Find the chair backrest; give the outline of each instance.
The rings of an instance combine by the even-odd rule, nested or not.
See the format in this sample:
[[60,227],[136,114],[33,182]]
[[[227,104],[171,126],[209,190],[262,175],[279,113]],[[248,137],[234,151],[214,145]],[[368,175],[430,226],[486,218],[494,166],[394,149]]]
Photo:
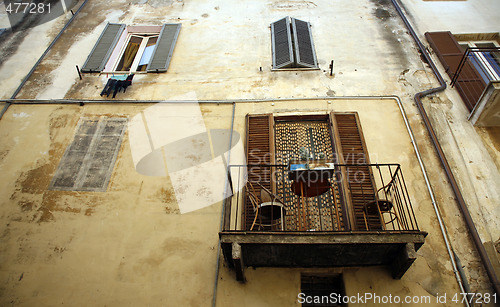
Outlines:
[[263,203],[268,202],[272,202],[273,200],[273,198],[271,194],[265,190],[263,189],[260,190],[260,194],[261,202]]

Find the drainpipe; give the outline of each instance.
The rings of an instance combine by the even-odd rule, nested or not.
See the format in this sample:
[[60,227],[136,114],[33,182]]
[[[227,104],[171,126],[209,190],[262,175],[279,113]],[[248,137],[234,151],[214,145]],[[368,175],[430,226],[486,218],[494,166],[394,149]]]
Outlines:
[[[437,217],[442,236],[444,240],[445,244],[451,263],[454,273],[460,289],[461,293],[470,293],[465,289],[470,289],[464,274],[460,274],[464,271],[459,266],[460,262],[455,252],[454,252],[449,239],[448,233],[436,200],[435,195],[433,190],[424,164],[422,159],[415,139],[407,118],[407,116],[400,99],[397,96],[396,99],[401,112],[406,126],[409,133],[412,144],[416,153],[418,162],[423,174],[435,213]],[[466,306],[471,306],[467,300],[465,302]]]
[[500,296],[500,283],[492,264],[484,247],[481,240],[471,216],[457,182],[453,174],[430,121],[425,110],[421,99],[428,95],[442,91],[446,88],[446,84],[411,25],[405,15],[402,11],[396,0],[391,0],[393,4],[412,36],[433,72],[440,83],[439,87],[420,92],[415,95],[414,99],[423,119],[424,123],[450,183],[470,234],[482,261],[488,276],[493,286],[495,292]]
[[[25,84],[48,53],[72,22],[76,17],[81,10],[88,1],[89,0],[85,0],[71,18],[65,25],[40,57],[22,81],[14,93],[11,97],[11,99],[15,99]],[[8,108],[13,104],[9,100],[0,113],[0,121],[6,112]]]
[[[216,268],[214,284],[212,304],[213,307],[216,307],[216,301],[218,285],[219,274],[221,259],[220,260],[221,246],[221,239],[218,240],[218,245],[216,261]],[[229,169],[230,162],[231,156],[231,150],[233,141],[234,121],[235,115],[236,103],[233,102],[232,114],[231,121],[231,130],[229,138],[228,156],[226,164],[226,169]],[[226,196],[226,192],[229,187],[229,179],[227,175],[226,177],[225,188],[223,192],[223,203],[221,213],[220,227],[219,232],[223,232],[223,227],[224,221],[226,202],[225,203]]]

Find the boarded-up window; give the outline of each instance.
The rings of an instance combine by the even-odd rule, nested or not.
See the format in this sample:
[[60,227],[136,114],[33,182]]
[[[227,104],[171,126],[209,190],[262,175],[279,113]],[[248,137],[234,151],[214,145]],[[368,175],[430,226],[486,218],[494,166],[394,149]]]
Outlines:
[[341,275],[313,275],[305,274],[301,276],[301,296],[298,298],[301,299],[302,306],[342,306],[342,298],[344,294],[344,289],[342,277]]
[[126,127],[127,120],[124,118],[82,118],[78,124],[74,138],[64,154],[50,186],[51,189],[60,190],[93,191],[106,191],[121,144]]
[[312,36],[309,23],[295,18],[286,17],[271,24],[272,49],[273,53],[273,69],[290,68],[318,68]]
[[[104,69],[109,70],[109,66],[114,67],[118,71],[129,71],[166,72],[169,66],[180,30],[182,24],[164,24],[159,32],[153,33],[131,32],[130,28],[141,28],[140,26],[128,27],[123,24],[114,24],[108,23],[99,38],[83,66],[81,72],[102,72]],[[118,60],[112,58],[111,55],[116,53],[115,48],[118,50],[126,45]],[[112,62],[123,62],[126,58],[127,64]],[[109,60],[112,65],[108,64]]]
[[[463,56],[464,56],[464,51],[460,46],[454,37],[451,32],[426,32],[425,35],[431,46],[435,52],[450,78],[454,78]],[[455,85],[467,108],[472,111],[475,105],[478,101],[486,86],[486,84],[479,73],[469,61],[465,62]]]

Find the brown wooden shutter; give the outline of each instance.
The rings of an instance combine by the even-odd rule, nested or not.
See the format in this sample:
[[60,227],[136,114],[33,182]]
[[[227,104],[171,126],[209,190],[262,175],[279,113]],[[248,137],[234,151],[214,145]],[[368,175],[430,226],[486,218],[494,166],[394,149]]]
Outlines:
[[[375,200],[375,190],[370,167],[362,165],[358,166],[349,166],[343,169],[344,180],[348,193],[350,212],[353,217],[352,221],[354,224],[353,230],[367,230],[366,224],[370,230],[378,229],[382,229],[379,215],[366,215],[367,222],[365,224],[365,218],[364,209],[366,204]],[[335,121],[334,130],[336,127],[336,133],[340,163],[347,164],[370,164],[361,127],[356,113],[333,113],[332,120]]]
[[[464,52],[450,31],[446,32],[426,32],[425,35],[431,46],[435,52],[450,78],[453,78],[457,70],[464,53]],[[480,75],[471,63],[468,60],[463,67],[459,77],[455,85],[460,95],[464,101],[469,110],[471,112],[484,90],[486,85]]]
[[[274,164],[274,126],[273,117],[270,113],[263,115],[247,115],[246,156],[247,160],[247,164],[251,165]],[[247,167],[248,182],[258,182],[273,192],[274,188],[271,178],[271,169]],[[245,213],[243,216],[244,229],[249,230],[253,222],[255,215],[252,204],[249,199],[245,199]]]

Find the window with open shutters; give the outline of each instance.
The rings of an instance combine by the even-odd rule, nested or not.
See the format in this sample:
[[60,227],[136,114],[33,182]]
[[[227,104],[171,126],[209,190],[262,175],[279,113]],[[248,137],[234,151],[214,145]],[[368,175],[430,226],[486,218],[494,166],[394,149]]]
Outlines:
[[85,72],[125,72],[129,73],[142,72],[166,72],[168,68],[180,30],[181,24],[164,24],[161,26],[127,26],[123,24],[118,24],[108,23],[102,33],[80,71]]
[[[332,189],[318,197],[308,199],[306,230],[325,231],[337,231],[382,229],[380,218],[377,214],[364,214],[365,205],[375,199],[375,185],[369,164],[368,154],[357,112],[318,115],[286,116],[275,117],[271,114],[255,115],[247,115],[247,136],[246,141],[247,163],[258,167],[248,167],[248,182],[255,182],[276,194],[286,203],[286,231],[304,230],[302,222],[297,216],[297,196],[292,192],[291,183],[284,172],[278,171],[273,172],[257,165],[287,165],[290,160],[298,157],[300,149],[305,146],[314,158],[321,155],[337,164],[345,165],[334,176],[331,183]],[[242,223],[247,230],[251,229],[255,219],[255,212],[250,201],[246,200]]]
[[[452,33],[448,31],[442,32],[426,32],[425,36],[451,79],[455,81],[453,85],[458,91],[469,111],[472,111],[478,102],[484,91],[490,81],[500,79],[500,49],[498,43],[494,41],[484,41],[480,42],[468,41],[459,42]],[[468,47],[477,50],[474,52],[467,53]],[[480,48],[485,49],[482,52]]]
[[273,69],[294,68],[318,68],[310,26],[310,23],[294,18],[286,17],[271,24],[272,49],[273,57]]

